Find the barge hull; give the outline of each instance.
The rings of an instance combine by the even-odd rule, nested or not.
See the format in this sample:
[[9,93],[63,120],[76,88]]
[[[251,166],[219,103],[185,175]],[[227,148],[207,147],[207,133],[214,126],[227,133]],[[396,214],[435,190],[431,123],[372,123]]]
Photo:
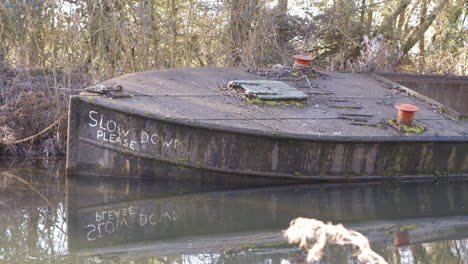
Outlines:
[[70,107],[67,167],[71,172],[86,173],[91,172],[116,176],[155,178],[165,174],[167,178],[184,179],[195,178],[199,175],[209,175],[208,179],[226,178],[227,174],[236,179],[327,181],[332,180],[367,180],[403,178],[422,178],[448,176],[461,177],[468,176],[468,142],[465,136],[441,137],[436,136],[398,137],[367,137],[325,136],[279,133],[250,129],[239,129],[220,125],[200,123],[194,120],[162,116],[130,108],[119,108],[116,104],[97,101],[92,97],[71,96]]

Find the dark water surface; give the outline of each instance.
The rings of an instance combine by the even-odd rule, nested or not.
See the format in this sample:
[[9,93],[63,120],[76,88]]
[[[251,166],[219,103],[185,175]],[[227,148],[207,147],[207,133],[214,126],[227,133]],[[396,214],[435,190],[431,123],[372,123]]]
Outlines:
[[[0,263],[273,263],[304,263],[305,252],[288,245],[281,232],[288,227],[290,220],[300,216],[343,224],[348,228],[361,232],[369,238],[372,247],[390,263],[468,263],[468,191],[468,181],[437,181],[393,183],[330,184],[271,186],[262,187],[226,184],[221,182],[146,180],[106,177],[91,175],[65,175],[63,162],[41,160],[22,162],[5,160],[1,163],[0,186]],[[352,255],[352,248],[332,246],[326,248],[325,257],[320,263],[359,263]]]

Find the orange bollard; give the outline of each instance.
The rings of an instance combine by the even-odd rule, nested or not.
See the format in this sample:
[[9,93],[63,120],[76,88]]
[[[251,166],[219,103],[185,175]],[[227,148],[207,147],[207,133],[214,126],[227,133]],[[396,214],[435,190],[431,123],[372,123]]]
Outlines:
[[394,106],[399,110],[398,112],[397,121],[398,125],[412,126],[411,125],[414,119],[415,112],[419,111],[421,109],[418,107],[410,104],[402,103],[398,103]]
[[291,57],[295,58],[295,62],[300,63],[298,64],[306,65],[306,66],[310,65],[313,58],[311,56],[303,55],[294,55]]
[[410,236],[408,230],[403,230],[405,231],[397,231],[393,233],[393,240],[394,246],[398,247],[408,245],[410,244]]

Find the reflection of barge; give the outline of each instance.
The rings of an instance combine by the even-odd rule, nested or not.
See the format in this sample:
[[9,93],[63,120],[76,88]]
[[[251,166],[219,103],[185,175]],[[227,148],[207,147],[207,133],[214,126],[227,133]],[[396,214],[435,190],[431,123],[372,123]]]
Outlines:
[[176,183],[169,181],[157,181],[73,175],[67,181],[67,218],[69,249],[74,252],[103,253],[132,251],[133,252],[146,251],[156,255],[161,255],[218,252],[247,245],[279,245],[286,248],[286,240],[282,238],[281,231],[287,227],[291,219],[301,216],[342,223],[347,227],[362,232],[369,237],[373,247],[383,247],[394,242],[395,232],[405,232],[407,243],[418,243],[468,237],[466,208],[467,200],[465,193],[468,183],[463,181],[435,184],[431,182],[406,182],[395,184],[330,184],[224,190],[217,185],[197,185]]
[[[178,173],[185,170],[208,173],[214,177],[228,174],[230,178],[247,177],[256,179],[327,180],[346,180],[379,179],[393,177],[415,177],[441,175],[468,176],[468,120],[454,120],[448,116],[437,112],[429,105],[396,89],[379,82],[367,74],[339,73],[327,73],[327,77],[312,78],[310,86],[303,79],[299,81],[282,80],[288,84],[309,95],[309,104],[294,104],[250,102],[242,98],[227,95],[219,87],[231,80],[256,80],[265,78],[242,69],[226,68],[203,68],[199,69],[179,69],[131,74],[104,82],[109,85],[121,85],[127,97],[77,96],[71,98],[69,129],[68,170],[78,172],[97,172],[104,174],[149,177],[160,175],[192,177],[193,173]],[[422,109],[417,114],[417,121],[427,129],[421,134],[399,135],[380,124],[396,115],[394,105],[398,101],[417,105]],[[466,79],[462,80],[461,93],[467,94]],[[176,172],[167,169],[167,164],[176,165]]]

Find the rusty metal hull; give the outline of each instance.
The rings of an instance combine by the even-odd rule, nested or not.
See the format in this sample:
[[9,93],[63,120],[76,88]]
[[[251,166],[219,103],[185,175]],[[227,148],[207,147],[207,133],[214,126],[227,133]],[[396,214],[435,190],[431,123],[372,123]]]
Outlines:
[[90,98],[76,96],[71,98],[69,122],[69,136],[67,162],[67,168],[73,172],[94,173],[130,177],[165,177],[177,179],[191,178],[266,181],[306,181],[400,179],[406,179],[436,177],[462,177],[468,175],[468,141],[466,136],[427,136],[407,137],[389,136],[385,137],[333,136],[321,136],[305,134],[280,133],[251,129],[241,129],[223,125],[205,124],[179,118],[172,118],[129,108],[121,108],[112,103],[108,103]]

